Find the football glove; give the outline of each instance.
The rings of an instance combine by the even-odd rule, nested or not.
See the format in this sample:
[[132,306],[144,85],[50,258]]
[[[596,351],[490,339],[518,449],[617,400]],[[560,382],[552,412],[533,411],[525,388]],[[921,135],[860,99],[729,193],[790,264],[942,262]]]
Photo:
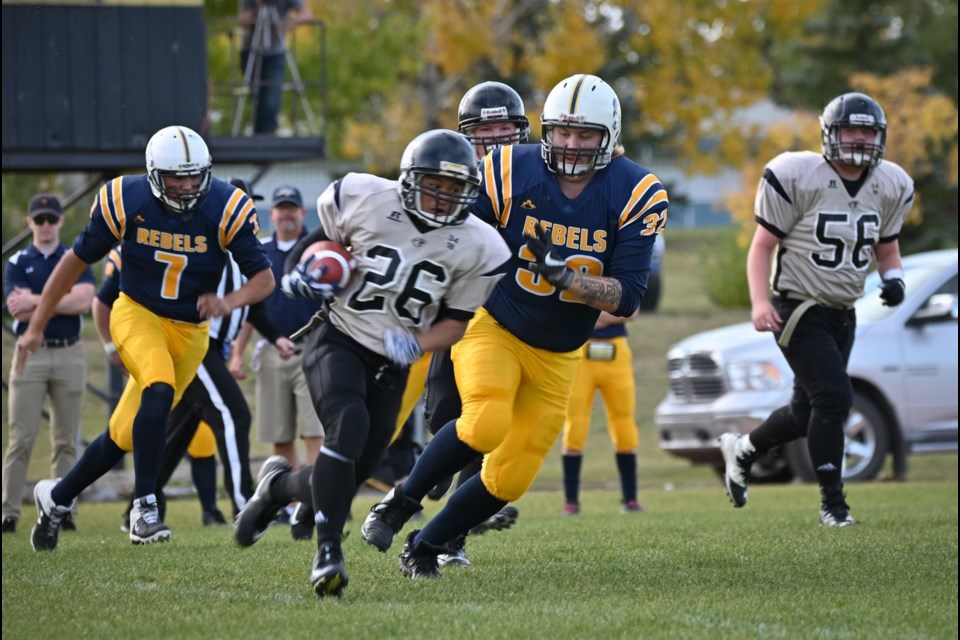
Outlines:
[[880,296],[884,306],[895,307],[903,302],[905,295],[905,282],[900,278],[892,278],[890,279],[882,280]]
[[565,261],[556,251],[548,232],[538,225],[535,229],[537,235],[524,234],[527,248],[534,254],[536,261],[529,263],[530,269],[536,273],[540,274],[551,284],[562,290],[567,289],[572,282],[574,274],[566,265]]
[[423,352],[413,333],[406,330],[393,328],[386,330],[383,337],[384,345],[387,357],[396,364],[403,367],[409,366],[420,358]]
[[334,298],[338,290],[336,286],[331,284],[318,282],[309,272],[312,259],[303,264],[299,264],[289,273],[285,274],[281,279],[281,288],[286,295],[292,298],[321,299],[328,302]]

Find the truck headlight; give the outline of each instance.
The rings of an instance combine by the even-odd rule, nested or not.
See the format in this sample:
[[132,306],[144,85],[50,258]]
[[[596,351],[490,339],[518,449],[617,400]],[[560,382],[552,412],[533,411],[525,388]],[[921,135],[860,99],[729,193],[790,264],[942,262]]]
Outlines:
[[727,373],[729,388],[733,391],[766,391],[778,389],[783,385],[783,378],[779,370],[772,363],[746,363],[742,364],[731,364],[727,366]]

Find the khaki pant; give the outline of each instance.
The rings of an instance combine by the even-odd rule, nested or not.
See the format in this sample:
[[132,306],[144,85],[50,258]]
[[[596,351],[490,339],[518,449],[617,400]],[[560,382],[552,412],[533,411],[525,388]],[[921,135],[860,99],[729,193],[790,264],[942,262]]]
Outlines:
[[10,377],[9,400],[9,441],[2,468],[2,517],[14,517],[19,522],[28,466],[35,441],[43,422],[42,413],[45,398],[50,397],[51,477],[58,478],[66,474],[76,463],[78,434],[86,379],[86,360],[82,341],[62,348],[41,347],[26,362],[23,374],[18,376],[12,366]]
[[324,437],[324,430],[313,405],[302,368],[302,355],[295,355],[285,360],[281,359],[276,348],[266,342],[260,351],[258,376],[256,386],[258,435],[260,442],[275,444],[293,442],[299,432],[300,437]]

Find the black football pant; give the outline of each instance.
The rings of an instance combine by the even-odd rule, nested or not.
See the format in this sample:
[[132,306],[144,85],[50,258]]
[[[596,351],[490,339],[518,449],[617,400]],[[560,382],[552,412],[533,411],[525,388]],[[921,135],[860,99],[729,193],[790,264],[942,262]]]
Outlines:
[[253,494],[254,487],[250,469],[250,452],[249,433],[251,425],[251,413],[245,397],[236,380],[231,374],[223,357],[223,345],[219,341],[211,339],[208,351],[194,379],[185,391],[181,400],[170,415],[162,468],[158,486],[162,488],[169,480],[186,452],[201,420],[209,424],[217,440],[218,452],[224,474],[224,486],[230,498],[235,516]]
[[[803,313],[786,347],[779,346],[795,376],[793,396],[789,405],[777,410],[751,434],[750,439],[760,454],[799,438],[807,437],[810,456],[821,487],[829,487],[841,484],[844,447],[844,426],[853,403],[853,386],[846,369],[854,342],[856,323],[855,309],[838,309],[814,305]],[[785,324],[802,302],[778,297],[771,300]]]
[[408,369],[395,366],[387,359],[367,349],[329,324],[324,324],[313,330],[304,343],[303,367],[311,396],[318,416],[325,429],[325,441],[314,465],[311,479],[313,504],[318,522],[318,542],[340,539],[356,490],[374,471],[382,459],[392,436],[402,400]]

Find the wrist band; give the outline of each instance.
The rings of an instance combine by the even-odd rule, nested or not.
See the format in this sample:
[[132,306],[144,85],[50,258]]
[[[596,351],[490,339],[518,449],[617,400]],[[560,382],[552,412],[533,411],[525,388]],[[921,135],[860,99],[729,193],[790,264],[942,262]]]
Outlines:
[[112,342],[108,342],[103,345],[104,350],[107,355],[109,355],[117,352],[116,345]]
[[896,269],[891,269],[885,272],[881,275],[882,280],[888,280],[897,279],[904,280],[904,272],[902,268],[894,268]]

